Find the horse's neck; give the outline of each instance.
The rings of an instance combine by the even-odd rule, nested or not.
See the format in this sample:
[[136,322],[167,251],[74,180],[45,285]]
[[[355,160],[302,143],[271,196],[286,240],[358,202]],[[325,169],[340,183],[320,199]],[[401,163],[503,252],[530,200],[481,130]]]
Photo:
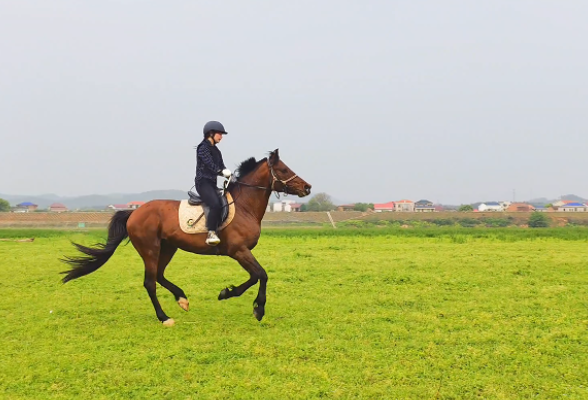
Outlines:
[[238,191],[232,196],[236,199],[235,201],[238,205],[241,208],[254,215],[260,223],[265,213],[269,202],[269,198],[271,194],[271,190],[264,190],[260,187],[268,187],[269,183],[269,171],[265,172],[265,168],[260,170],[245,178],[243,182],[254,187],[243,185],[239,185]]

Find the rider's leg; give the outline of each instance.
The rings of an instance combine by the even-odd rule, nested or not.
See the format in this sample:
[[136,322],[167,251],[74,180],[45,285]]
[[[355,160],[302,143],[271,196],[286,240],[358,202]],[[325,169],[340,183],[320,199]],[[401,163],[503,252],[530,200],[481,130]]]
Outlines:
[[197,186],[197,190],[205,204],[209,207],[209,213],[207,219],[208,239],[207,237],[206,243],[210,245],[215,245],[220,243],[216,231],[220,223],[220,219],[222,208],[222,203],[215,182],[202,180],[204,181],[199,182]]

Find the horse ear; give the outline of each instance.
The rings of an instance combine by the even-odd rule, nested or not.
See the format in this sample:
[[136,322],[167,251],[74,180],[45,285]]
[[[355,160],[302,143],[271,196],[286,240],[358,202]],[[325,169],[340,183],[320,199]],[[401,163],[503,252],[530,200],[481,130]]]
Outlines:
[[272,152],[270,152],[269,161],[269,165],[272,166],[276,164],[279,160],[279,149],[276,149]]

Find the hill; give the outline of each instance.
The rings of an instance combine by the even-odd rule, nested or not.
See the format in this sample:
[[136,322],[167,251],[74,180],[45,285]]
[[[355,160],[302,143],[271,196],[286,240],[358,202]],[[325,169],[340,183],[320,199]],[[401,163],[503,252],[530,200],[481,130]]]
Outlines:
[[112,204],[125,204],[132,201],[148,201],[156,199],[167,199],[180,200],[188,198],[186,191],[176,190],[155,190],[139,193],[126,193],[102,195],[91,195],[72,197],[65,197],[52,194],[35,196],[27,195],[14,195],[0,194],[0,197],[8,201],[13,206],[23,202],[31,202],[38,205],[40,209],[48,208],[51,203],[62,203],[71,210],[80,209],[92,209],[101,210]]
[[563,195],[559,198],[554,199],[540,198],[533,199],[528,201],[529,204],[544,206],[545,204],[549,204],[562,200],[574,201],[575,202],[584,203],[588,202],[588,199],[583,198],[574,194],[566,194],[568,195]]

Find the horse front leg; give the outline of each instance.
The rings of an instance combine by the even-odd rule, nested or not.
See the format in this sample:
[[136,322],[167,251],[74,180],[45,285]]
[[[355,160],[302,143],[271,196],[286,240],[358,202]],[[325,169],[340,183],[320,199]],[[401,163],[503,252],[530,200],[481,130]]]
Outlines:
[[266,272],[253,255],[249,249],[243,249],[230,256],[234,259],[250,274],[250,279],[237,287],[231,286],[224,289],[219,294],[218,299],[222,300],[242,295],[248,289],[259,281],[260,283],[258,294],[253,304],[254,308],[253,313],[257,320],[261,321],[265,313],[266,293],[266,289],[268,277]]

